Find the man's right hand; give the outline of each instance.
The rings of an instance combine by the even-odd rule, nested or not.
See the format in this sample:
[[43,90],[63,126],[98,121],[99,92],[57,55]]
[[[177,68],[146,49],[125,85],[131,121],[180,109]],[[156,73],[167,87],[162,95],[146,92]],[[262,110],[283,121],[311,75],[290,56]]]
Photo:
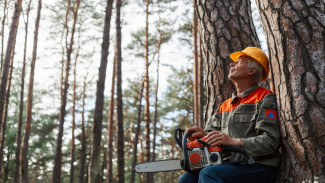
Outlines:
[[207,135],[207,134],[203,129],[196,126],[192,126],[194,127],[191,127],[187,129],[186,130],[186,131],[190,131],[191,132],[191,136],[188,136],[188,139],[191,141],[193,141],[197,139],[197,138],[201,138]]

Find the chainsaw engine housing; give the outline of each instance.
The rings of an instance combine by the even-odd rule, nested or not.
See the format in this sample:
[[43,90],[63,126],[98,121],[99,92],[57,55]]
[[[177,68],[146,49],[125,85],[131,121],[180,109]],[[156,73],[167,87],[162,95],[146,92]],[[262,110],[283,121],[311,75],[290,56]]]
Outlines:
[[[197,148],[188,148],[187,151],[189,159],[189,169],[192,171],[199,170],[203,168],[208,166],[222,164],[222,161],[220,152],[216,151],[209,151],[209,148],[207,147],[201,147]],[[181,161],[183,160],[181,157]]]

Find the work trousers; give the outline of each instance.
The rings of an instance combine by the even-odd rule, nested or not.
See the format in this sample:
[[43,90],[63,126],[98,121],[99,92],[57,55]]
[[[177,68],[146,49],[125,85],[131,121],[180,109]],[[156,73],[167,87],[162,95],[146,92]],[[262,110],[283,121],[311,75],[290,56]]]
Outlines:
[[275,182],[277,168],[269,166],[258,164],[249,164],[244,162],[239,164],[226,164],[210,166],[202,169],[201,171],[192,172],[188,172],[181,175],[177,183],[271,183]]

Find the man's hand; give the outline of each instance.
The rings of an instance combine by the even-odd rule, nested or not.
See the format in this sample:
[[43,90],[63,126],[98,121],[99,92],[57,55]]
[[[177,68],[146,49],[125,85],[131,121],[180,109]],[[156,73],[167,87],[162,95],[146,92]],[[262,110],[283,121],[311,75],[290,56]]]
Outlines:
[[188,139],[191,141],[193,141],[197,139],[197,138],[201,138],[207,135],[207,134],[203,129],[196,126],[192,126],[194,127],[191,127],[187,129],[186,130],[186,131],[190,131],[191,132],[191,136],[188,136]]
[[217,146],[217,145],[221,146],[222,145],[229,146],[229,145],[241,147],[242,145],[242,140],[239,138],[234,138],[220,131],[211,131],[207,136],[207,140],[206,142],[212,146]]

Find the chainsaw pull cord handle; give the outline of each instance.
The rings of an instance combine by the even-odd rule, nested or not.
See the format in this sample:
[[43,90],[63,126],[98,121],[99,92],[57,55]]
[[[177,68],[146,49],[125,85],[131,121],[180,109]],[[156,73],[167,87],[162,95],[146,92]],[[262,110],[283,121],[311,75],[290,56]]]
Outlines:
[[183,135],[185,131],[185,130],[178,128],[174,130],[174,136],[175,140],[179,146],[181,149],[182,147],[182,143]]
[[187,145],[187,137],[191,135],[193,133],[189,131],[185,131],[182,141],[182,147],[184,154],[184,160],[183,165],[180,166],[182,166],[184,170],[189,172],[190,171],[189,164],[189,160]]

